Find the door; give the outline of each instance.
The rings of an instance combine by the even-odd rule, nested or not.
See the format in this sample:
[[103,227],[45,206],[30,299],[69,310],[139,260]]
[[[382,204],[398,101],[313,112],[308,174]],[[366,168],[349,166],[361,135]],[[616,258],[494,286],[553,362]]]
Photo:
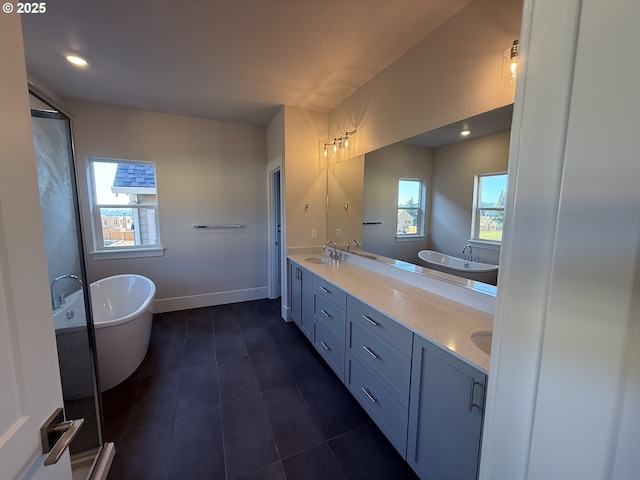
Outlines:
[[70,455],[93,451],[102,445],[100,416],[101,399],[97,382],[97,363],[94,358],[95,352],[94,330],[88,294],[88,284],[82,248],[82,234],[78,204],[71,135],[70,118],[32,92],[30,96],[31,119],[35,151],[43,230],[53,315],[53,319],[62,387],[65,417],[70,418],[84,418],[84,425],[70,446]]
[[283,269],[286,276],[286,263],[283,257],[282,226],[282,207],[281,170],[282,162],[281,157],[267,164],[267,170],[268,186],[267,190],[268,202],[268,254],[269,298],[276,298],[281,297],[283,288],[282,281]]
[[[0,383],[3,387],[0,391],[0,468],[7,479],[19,478],[60,480],[72,478],[68,451],[56,465],[45,467],[40,442],[39,429],[52,412],[63,405],[54,337],[46,295],[44,303],[35,301],[28,285],[23,285],[30,280],[21,272],[14,274],[13,268],[20,258],[8,239],[2,238],[0,242]],[[6,219],[2,218],[0,228],[6,229]]]
[[57,464],[45,467],[40,440],[40,427],[55,409],[62,407],[62,396],[47,281],[47,265],[45,257],[33,143],[29,113],[20,19],[18,15],[1,15],[0,20],[0,37],[4,46],[0,51],[0,62],[3,66],[3,87],[0,91],[0,227],[0,471],[3,479],[66,480],[72,478],[69,457],[66,452]]

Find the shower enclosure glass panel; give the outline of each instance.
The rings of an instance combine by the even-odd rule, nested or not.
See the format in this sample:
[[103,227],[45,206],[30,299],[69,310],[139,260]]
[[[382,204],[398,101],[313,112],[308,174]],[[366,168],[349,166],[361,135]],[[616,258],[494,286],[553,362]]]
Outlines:
[[52,315],[57,341],[65,414],[66,418],[84,418],[85,423],[70,446],[71,454],[87,454],[99,450],[102,445],[101,430],[101,404],[96,374],[97,370],[94,335],[84,262],[69,118],[31,94],[32,124],[44,235],[48,266],[49,281],[51,288]]

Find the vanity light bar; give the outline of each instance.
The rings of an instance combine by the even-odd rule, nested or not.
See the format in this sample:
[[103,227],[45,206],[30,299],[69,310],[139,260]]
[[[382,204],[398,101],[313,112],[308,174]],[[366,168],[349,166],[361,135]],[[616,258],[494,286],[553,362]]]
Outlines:
[[330,142],[324,143],[323,148],[323,156],[326,158],[329,152],[328,147],[332,147],[333,153],[337,153],[339,149],[345,149],[349,148],[349,138],[357,131],[354,128],[353,130],[345,132],[342,136],[336,137]]

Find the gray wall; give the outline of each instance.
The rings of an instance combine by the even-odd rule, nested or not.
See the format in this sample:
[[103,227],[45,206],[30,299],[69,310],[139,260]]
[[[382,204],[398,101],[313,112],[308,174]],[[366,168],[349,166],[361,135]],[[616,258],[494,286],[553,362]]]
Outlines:
[[[88,277],[92,281],[114,274],[133,272],[150,277],[157,285],[156,311],[163,311],[267,297],[267,283],[266,128],[243,125],[80,102],[69,102],[69,108],[74,117],[75,136],[78,170],[84,173],[88,156],[156,161],[161,241],[165,251],[164,256],[158,257],[109,260],[96,260],[89,254],[87,263]],[[87,229],[90,224],[86,177],[80,172],[79,181],[83,219]],[[246,225],[241,229],[199,231],[193,228],[193,224],[236,224]],[[93,250],[91,235],[86,235],[86,251]]]

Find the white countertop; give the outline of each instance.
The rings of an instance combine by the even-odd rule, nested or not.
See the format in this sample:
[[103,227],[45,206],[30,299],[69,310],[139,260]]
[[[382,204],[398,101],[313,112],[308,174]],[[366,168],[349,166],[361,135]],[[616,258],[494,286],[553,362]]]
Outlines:
[[353,296],[386,314],[424,338],[439,346],[486,374],[489,372],[490,358],[472,342],[470,336],[474,331],[493,331],[493,315],[448,299],[425,290],[348,262],[341,262],[336,266],[331,263],[321,264],[305,261],[306,258],[319,256],[307,254],[295,254],[287,257],[310,271],[341,288]]

